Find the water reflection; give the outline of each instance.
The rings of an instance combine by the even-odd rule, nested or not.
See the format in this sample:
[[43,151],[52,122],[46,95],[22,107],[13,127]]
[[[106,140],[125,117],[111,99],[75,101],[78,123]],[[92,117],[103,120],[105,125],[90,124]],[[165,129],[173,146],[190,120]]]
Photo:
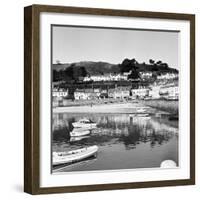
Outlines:
[[[53,122],[52,126],[53,130],[53,149],[59,150],[58,146],[63,150],[63,143],[65,148],[87,145],[92,145],[96,144],[102,146],[110,144],[123,143],[128,151],[130,149],[135,149],[139,144],[144,143],[148,143],[153,148],[168,142],[172,138],[178,133],[178,127],[170,126],[160,122],[161,121],[154,117],[139,117],[135,116],[133,117],[127,114],[109,114],[105,115],[101,114],[59,114],[53,114]],[[70,137],[70,132],[73,128],[72,123],[86,117],[90,119],[97,123],[97,128],[90,130],[91,133],[90,136],[85,137],[77,138]]]
[[[161,162],[168,159],[174,160],[178,165],[178,120],[176,123],[172,123],[165,117],[160,116],[158,117],[154,116],[142,117],[134,116],[127,114],[86,114],[60,113],[58,114],[53,114],[52,125],[52,150],[57,152],[60,151],[66,151],[92,145],[98,145],[99,149],[97,158],[94,162],[81,165],[76,165],[67,169],[61,169],[64,171],[79,171],[96,170],[119,169],[125,169],[159,167]],[[72,123],[84,118],[90,119],[96,123],[97,123],[97,127],[90,130],[90,134],[85,136],[78,137],[70,137],[70,133],[73,129]]]

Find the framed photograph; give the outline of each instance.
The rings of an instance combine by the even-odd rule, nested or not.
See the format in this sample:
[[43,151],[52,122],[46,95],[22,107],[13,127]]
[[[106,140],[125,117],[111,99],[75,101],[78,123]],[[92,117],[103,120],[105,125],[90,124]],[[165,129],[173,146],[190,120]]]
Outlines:
[[40,5],[34,5],[24,8],[24,74],[25,78],[24,87],[25,96],[24,103],[24,191],[33,194],[92,191],[103,190],[184,185],[191,185],[195,183],[195,16],[191,14],[169,13],[71,7]]

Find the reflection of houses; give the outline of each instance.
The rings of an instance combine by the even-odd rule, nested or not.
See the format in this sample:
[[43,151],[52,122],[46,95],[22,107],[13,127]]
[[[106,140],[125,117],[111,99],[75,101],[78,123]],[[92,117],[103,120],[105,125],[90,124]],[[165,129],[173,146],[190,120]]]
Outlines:
[[86,100],[97,99],[99,98],[101,93],[100,93],[99,89],[78,89],[74,92],[74,96],[75,100]]
[[149,95],[149,90],[147,88],[143,87],[140,87],[136,89],[131,89],[132,97],[141,98],[143,98]]
[[121,74],[113,74],[109,73],[111,74],[99,75],[93,75],[85,77],[84,77],[83,81],[86,82],[92,81],[96,82],[105,81],[114,81],[127,80],[127,75]]
[[52,127],[53,131],[56,130],[61,129],[59,128],[64,128],[69,126],[68,120],[66,120],[67,116],[66,114],[57,113],[55,114],[54,112],[52,120]]
[[108,97],[116,99],[118,98],[122,99],[127,98],[129,98],[130,94],[130,87],[116,87],[118,88],[110,89],[108,91]]

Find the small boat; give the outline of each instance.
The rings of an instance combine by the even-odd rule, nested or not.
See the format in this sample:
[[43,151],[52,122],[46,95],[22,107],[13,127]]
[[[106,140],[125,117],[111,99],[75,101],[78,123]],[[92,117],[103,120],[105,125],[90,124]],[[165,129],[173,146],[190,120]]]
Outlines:
[[74,136],[70,137],[70,142],[74,142],[79,141],[90,137],[87,135],[85,136],[80,136],[78,137]]
[[167,99],[165,100],[172,101],[178,101],[178,96],[169,96],[165,98]]
[[53,164],[54,166],[64,164],[69,164],[83,160],[92,156],[97,156],[98,146],[94,145],[94,146],[87,147],[75,150],[74,150],[67,152],[53,152]]
[[74,129],[70,132],[70,136],[76,137],[76,136],[80,137],[81,136],[89,135],[91,133],[90,130],[81,128],[76,128]]
[[142,113],[146,111],[145,109],[141,108],[137,109],[138,114],[139,113]]
[[149,117],[149,114],[138,114],[135,116],[140,117]]
[[72,123],[73,127],[76,128],[86,128],[90,129],[95,128],[97,124],[91,120],[87,119],[82,119],[77,122]]

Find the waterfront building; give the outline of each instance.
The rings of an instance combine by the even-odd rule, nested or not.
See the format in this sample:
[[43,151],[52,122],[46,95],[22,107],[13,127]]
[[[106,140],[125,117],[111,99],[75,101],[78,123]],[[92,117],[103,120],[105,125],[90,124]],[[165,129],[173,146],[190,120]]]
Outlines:
[[54,88],[52,92],[52,96],[55,97],[59,98],[63,98],[68,96],[68,90],[60,89],[58,89]]
[[116,99],[122,99],[129,98],[130,96],[130,87],[116,87],[118,88],[110,89],[108,91],[108,97]]
[[135,98],[143,98],[149,95],[149,89],[144,87],[138,87],[140,88],[131,89],[132,97]]
[[128,72],[124,72],[123,75],[127,77],[129,76],[127,75],[129,75],[133,72],[131,70]]
[[169,98],[178,99],[179,95],[179,89],[178,85],[169,84],[169,85],[162,86],[160,89],[160,95],[161,95],[167,99]]
[[160,97],[160,87],[162,86],[156,85],[152,86],[151,86],[149,90],[149,97],[151,97],[153,99],[159,99]]
[[100,98],[100,94],[101,94],[99,89],[76,89],[75,93],[74,91],[74,96],[75,100],[87,100],[96,99]]
[[87,100],[88,98],[88,94],[83,91],[85,90],[81,89],[77,89],[74,93],[74,96],[75,100]]

